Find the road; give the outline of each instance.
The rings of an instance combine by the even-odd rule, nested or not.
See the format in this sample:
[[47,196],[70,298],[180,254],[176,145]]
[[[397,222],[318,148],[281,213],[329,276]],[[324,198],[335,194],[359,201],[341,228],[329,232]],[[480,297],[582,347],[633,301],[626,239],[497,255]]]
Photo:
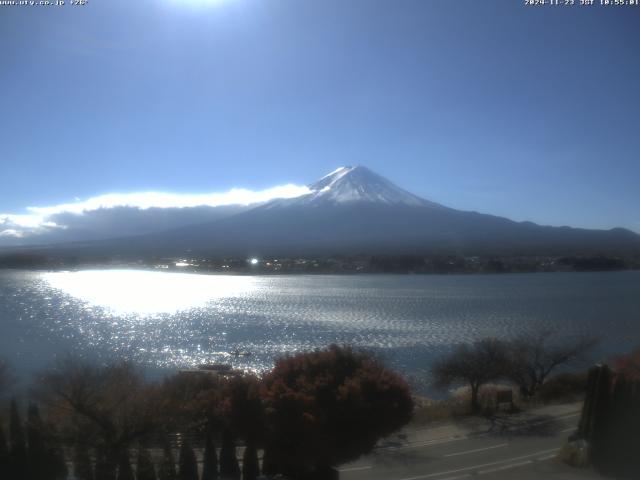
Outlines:
[[406,430],[382,443],[372,454],[339,468],[340,480],[455,480],[481,476],[483,480],[500,479],[538,480],[543,479],[573,480],[602,478],[592,472],[569,467],[556,460],[557,451],[566,443],[568,437],[576,428],[579,419],[581,406],[576,404],[547,407],[513,415],[503,415],[491,422],[485,419],[476,418],[449,424]]

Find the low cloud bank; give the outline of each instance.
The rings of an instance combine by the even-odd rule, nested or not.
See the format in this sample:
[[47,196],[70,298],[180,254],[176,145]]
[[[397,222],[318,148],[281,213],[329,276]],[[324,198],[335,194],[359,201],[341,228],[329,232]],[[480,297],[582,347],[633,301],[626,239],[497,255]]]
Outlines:
[[306,186],[288,184],[263,190],[233,189],[226,192],[217,192],[205,194],[177,194],[158,192],[147,192],[123,194],[106,194],[75,202],[43,207],[27,207],[24,214],[0,214],[0,245],[8,246],[35,243],[84,240],[140,234],[214,220],[236,213],[253,205],[263,203],[276,198],[294,198],[311,192]]

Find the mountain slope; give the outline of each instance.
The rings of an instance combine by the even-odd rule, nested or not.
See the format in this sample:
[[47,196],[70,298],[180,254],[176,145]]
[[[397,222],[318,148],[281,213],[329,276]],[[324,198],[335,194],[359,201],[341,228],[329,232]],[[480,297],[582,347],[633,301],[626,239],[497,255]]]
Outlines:
[[540,226],[527,221],[521,223],[490,215],[456,210],[417,197],[364,167],[342,167],[309,186],[311,193],[291,199],[274,200],[245,212],[216,221],[155,234],[103,243],[102,247],[118,253],[170,255],[279,255],[287,256],[350,253],[432,253],[534,255],[563,255],[609,253],[640,253],[640,236],[625,229],[595,230]]

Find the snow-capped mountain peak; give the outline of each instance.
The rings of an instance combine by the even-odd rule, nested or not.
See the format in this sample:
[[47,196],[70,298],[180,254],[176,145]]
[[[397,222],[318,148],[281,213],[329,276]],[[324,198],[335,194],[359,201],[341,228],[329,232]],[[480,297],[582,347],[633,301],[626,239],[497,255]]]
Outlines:
[[374,203],[392,205],[423,206],[438,206],[438,205],[416,196],[402,189],[386,179],[363,166],[347,166],[341,167],[326,175],[316,182],[308,186],[312,193],[298,198],[297,201],[301,201],[307,204],[338,204],[361,203]]
[[408,192],[367,168],[363,166],[343,166],[331,172],[308,186],[310,193],[294,198],[273,200],[258,208],[269,209],[284,207],[303,207],[308,206],[317,207],[347,205],[383,205],[390,206],[423,207],[442,209],[446,208],[441,205],[421,198]]

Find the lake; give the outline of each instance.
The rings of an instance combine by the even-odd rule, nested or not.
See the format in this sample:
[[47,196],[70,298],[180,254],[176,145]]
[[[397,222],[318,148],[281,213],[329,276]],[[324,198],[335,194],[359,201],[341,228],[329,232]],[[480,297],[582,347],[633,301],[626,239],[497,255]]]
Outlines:
[[[24,376],[49,366],[57,358],[69,353],[93,360],[131,359],[153,373],[213,362],[230,363],[239,368],[259,372],[269,368],[277,355],[323,347],[335,341],[371,349],[391,366],[405,373],[420,392],[428,390],[428,369],[433,360],[459,342],[469,342],[487,336],[509,337],[553,329],[560,338],[589,334],[601,337],[595,357],[628,350],[640,343],[640,272],[507,274],[503,275],[364,275],[342,276],[325,275],[241,276],[207,275],[136,270],[92,270],[72,272],[44,272],[0,270],[0,356],[10,361],[15,372]],[[250,351],[252,356],[236,357],[229,354],[236,349]]]

